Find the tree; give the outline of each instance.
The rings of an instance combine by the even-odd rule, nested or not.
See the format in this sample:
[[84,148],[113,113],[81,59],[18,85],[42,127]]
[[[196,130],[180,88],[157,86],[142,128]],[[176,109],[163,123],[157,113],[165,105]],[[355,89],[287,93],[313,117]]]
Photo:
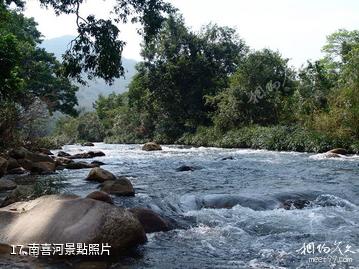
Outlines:
[[[186,130],[194,130],[200,124],[211,124],[207,113],[212,109],[206,105],[204,96],[213,96],[228,85],[230,75],[235,71],[247,49],[243,41],[239,38],[234,29],[210,25],[203,27],[199,33],[191,32],[185,25],[183,18],[176,14],[168,19],[153,40],[145,45],[142,53],[145,58],[145,62],[137,67],[139,75],[135,77],[129,88],[129,105],[135,105],[139,109],[139,113],[150,114],[152,118],[155,132],[162,135],[162,139],[168,141],[175,139]],[[144,108],[142,107],[144,103],[150,103]],[[144,100],[144,95],[150,99]]]
[[[86,72],[89,78],[97,77],[102,78],[108,83],[112,83],[114,79],[124,75],[124,70],[122,66],[122,52],[125,42],[118,39],[120,31],[115,23],[126,23],[130,20],[133,24],[137,22],[143,25],[143,30],[138,32],[142,33],[146,42],[150,40],[157,32],[165,18],[165,14],[175,11],[171,5],[160,0],[115,0],[114,3],[113,11],[116,16],[113,20],[109,19],[97,19],[94,15],[90,15],[84,19],[81,15],[81,7],[85,0],[39,0],[42,6],[46,8],[52,7],[55,11],[56,15],[65,14],[75,14],[76,20],[78,35],[71,43],[70,48],[63,57],[63,63],[64,65],[63,74],[71,78],[75,78],[80,82],[85,83],[82,78],[83,72]],[[20,8],[24,7],[26,1],[18,0],[0,0],[0,6],[7,8],[13,3]]]
[[250,53],[244,60],[236,72],[231,78],[231,83],[229,88],[221,93],[212,100],[218,108],[214,120],[217,127],[223,130],[227,130],[248,124],[263,124],[261,125],[276,124],[279,122],[285,99],[292,95],[294,88],[294,73],[287,65],[288,60],[282,58],[279,53],[266,49]]

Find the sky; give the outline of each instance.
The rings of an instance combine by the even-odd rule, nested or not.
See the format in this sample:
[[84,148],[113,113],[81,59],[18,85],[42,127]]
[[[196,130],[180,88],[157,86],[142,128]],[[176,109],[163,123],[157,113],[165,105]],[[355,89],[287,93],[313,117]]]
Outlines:
[[[183,14],[187,24],[193,31],[198,31],[202,25],[212,22],[220,25],[233,27],[252,49],[268,48],[280,51],[283,56],[290,59],[290,64],[298,68],[308,60],[315,60],[321,57],[321,48],[325,43],[327,36],[339,29],[344,28],[350,30],[359,29],[359,0],[354,0],[168,0]],[[26,16],[33,17],[39,24],[38,28],[46,39],[58,37],[65,35],[76,35],[75,19],[73,15],[54,16],[54,12],[40,7],[37,0],[28,0],[25,12]],[[124,57],[141,61],[140,50],[141,37],[137,35],[136,26],[132,25],[121,26],[121,39],[128,43],[123,52]],[[112,0],[87,0],[81,9],[81,16],[93,14],[99,17],[107,18],[112,6]]]

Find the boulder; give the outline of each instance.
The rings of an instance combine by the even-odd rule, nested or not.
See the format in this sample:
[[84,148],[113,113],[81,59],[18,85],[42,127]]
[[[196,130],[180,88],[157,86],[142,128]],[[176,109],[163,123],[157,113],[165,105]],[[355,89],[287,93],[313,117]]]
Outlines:
[[70,163],[73,163],[74,161],[65,157],[57,157],[56,156],[55,161],[56,166],[64,166]]
[[195,169],[193,166],[183,165],[177,168],[176,169],[177,172],[192,171],[196,170]]
[[17,202],[22,201],[27,199],[33,195],[35,191],[34,185],[17,185],[17,187],[8,194],[4,201],[1,202],[0,207],[4,207]]
[[155,151],[162,150],[161,146],[158,144],[154,142],[147,142],[149,143],[145,143],[142,148],[142,150],[149,151]]
[[153,211],[149,209],[143,208],[132,208],[128,210],[133,213],[138,219],[142,225],[146,233],[151,233],[164,231],[168,231],[171,229],[170,228],[168,224],[163,218]]
[[105,181],[101,186],[101,191],[111,194],[119,196],[135,196],[135,192],[131,182],[125,177],[120,177],[116,180]]
[[6,191],[15,189],[17,186],[17,184],[11,180],[4,179],[0,179],[0,191]]
[[100,161],[93,161],[90,163],[98,167],[106,164]]
[[33,162],[29,161],[31,160],[25,159],[19,159],[17,160],[20,165],[20,166],[29,171],[31,171],[31,170],[33,166]]
[[41,153],[34,153],[24,148],[19,148],[21,149],[14,149],[9,151],[8,153],[9,157],[13,158],[17,160],[22,159],[26,159],[32,162],[54,162],[54,160],[48,155]]
[[85,142],[87,143],[83,143],[82,146],[86,146],[91,147],[96,146],[91,142]]
[[111,204],[113,204],[113,201],[111,197],[105,192],[99,191],[95,191],[86,196],[86,198],[88,198],[96,200],[105,202]]
[[220,160],[226,161],[224,160],[234,160],[234,157],[232,156],[226,156],[228,157],[224,157]]
[[333,149],[327,152],[328,153],[338,154],[343,155],[347,155],[348,153],[346,149],[340,148],[337,148]]
[[8,156],[13,158],[17,160],[18,159],[24,159],[27,153],[28,153],[30,152],[26,149],[22,147],[17,149],[12,149],[8,151]]
[[57,155],[59,157],[69,157],[72,155],[63,151],[59,151]]
[[87,163],[88,162],[73,162],[69,163],[65,165],[64,164],[64,168],[72,170],[79,169],[85,169],[97,167],[96,165]]
[[106,154],[101,151],[90,151],[88,152],[80,153],[69,156],[68,157],[68,158],[73,159],[86,159],[90,158],[99,157],[106,156],[104,155]]
[[4,158],[0,157],[0,178],[5,175],[7,171],[8,161]]
[[10,170],[21,167],[17,160],[13,158],[9,157],[7,161],[8,162],[8,166],[7,169]]
[[114,180],[116,179],[116,176],[114,175],[110,172],[106,170],[99,167],[92,168],[89,174],[86,179],[86,180],[93,181],[102,182]]
[[106,154],[104,152],[100,151],[93,151],[95,152],[91,151],[87,153],[91,155],[94,157],[99,157],[106,156]]
[[39,244],[46,243],[52,244],[55,243],[63,244],[67,243],[98,244],[106,243],[111,246],[110,250],[112,254],[119,252],[146,242],[146,236],[143,228],[141,224],[135,216],[127,210],[105,203],[91,199],[82,198],[72,195],[52,195],[41,197],[32,201],[16,203],[4,208],[0,209],[0,242],[10,245],[19,244],[27,245],[35,242]]
[[33,173],[40,174],[49,174],[55,172],[56,168],[56,167],[55,163],[47,162],[36,162],[32,164],[32,167],[30,171]]

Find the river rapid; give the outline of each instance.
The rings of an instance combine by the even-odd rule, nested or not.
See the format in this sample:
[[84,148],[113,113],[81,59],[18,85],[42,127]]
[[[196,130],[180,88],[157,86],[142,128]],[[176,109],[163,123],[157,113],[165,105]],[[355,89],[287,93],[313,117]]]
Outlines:
[[[113,145],[98,143],[93,148],[76,145],[65,146],[63,150],[70,153],[77,153],[83,150],[102,150],[107,156],[94,158],[107,164],[101,167],[117,175],[129,177],[136,190],[136,197],[114,197],[115,205],[127,207],[149,207],[170,221],[174,229],[168,232],[149,234],[147,243],[139,248],[136,252],[115,261],[110,268],[288,268],[359,268],[359,156],[352,156],[337,158],[327,158],[320,154],[241,149],[198,148],[183,146],[163,146],[163,151],[147,152],[141,150],[141,145]],[[90,169],[60,171],[56,176],[61,178],[63,185],[61,192],[71,193],[84,196],[98,188],[98,184],[84,180]],[[192,166],[195,170],[180,172],[175,170],[182,165]],[[305,207],[301,209],[294,207],[295,201],[305,201]],[[283,204],[288,205],[285,210]]]

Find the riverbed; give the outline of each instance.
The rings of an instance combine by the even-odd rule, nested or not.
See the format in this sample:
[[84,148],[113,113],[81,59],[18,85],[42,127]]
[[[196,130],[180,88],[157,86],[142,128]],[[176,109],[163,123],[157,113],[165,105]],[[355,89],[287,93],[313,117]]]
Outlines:
[[[340,158],[325,158],[325,155],[291,152],[275,152],[262,150],[240,149],[227,149],[180,146],[163,146],[163,151],[147,152],[141,150],[141,145],[113,145],[98,143],[93,148],[76,145],[65,146],[63,150],[70,153],[92,150],[101,150],[107,155],[94,159],[106,163],[101,167],[117,175],[129,177],[137,193],[135,197],[113,197],[116,205],[127,207],[148,207],[160,214],[170,222],[174,229],[168,232],[161,232],[148,235],[148,242],[137,250],[135,254],[120,258],[112,264],[112,268],[276,268],[359,268],[359,156],[344,156]],[[61,179],[62,187],[61,192],[77,194],[83,197],[98,188],[98,184],[84,180],[90,169],[60,171],[56,176]],[[306,201],[305,207],[300,209],[293,205],[289,208],[283,208],[283,202],[298,201]],[[192,166],[193,171],[175,171],[182,165]]]

